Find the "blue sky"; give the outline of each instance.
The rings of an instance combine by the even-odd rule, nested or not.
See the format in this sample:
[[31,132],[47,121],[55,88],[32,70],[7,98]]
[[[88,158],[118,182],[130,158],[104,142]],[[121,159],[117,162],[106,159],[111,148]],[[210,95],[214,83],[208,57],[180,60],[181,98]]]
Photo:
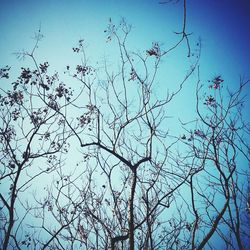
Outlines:
[[[138,48],[142,47],[142,42],[147,42],[146,47],[152,40],[157,40],[166,44],[173,39],[172,31],[177,31],[180,29],[182,9],[175,4],[160,5],[157,0],[142,0],[132,1],[108,0],[100,1],[96,0],[90,1],[83,0],[65,1],[66,0],[58,1],[42,1],[26,0],[22,1],[14,0],[13,1],[1,0],[0,21],[1,25],[0,48],[1,57],[0,61],[1,65],[5,64],[15,57],[10,55],[14,51],[31,46],[32,42],[31,37],[41,24],[43,33],[46,37],[40,47],[44,48],[43,55],[54,58],[63,59],[62,51],[64,51],[71,47],[79,38],[85,37],[94,49],[102,53],[100,39],[105,38],[102,32],[105,28],[109,17],[118,22],[121,17],[125,17],[134,27],[132,36]],[[249,65],[250,51],[248,47],[250,35],[250,29],[247,27],[250,22],[250,5],[249,1],[245,0],[234,1],[230,0],[219,0],[201,1],[196,0],[187,2],[188,31],[193,32],[193,38],[201,37],[203,41],[202,56],[201,65],[212,73],[218,71],[226,75],[229,71],[238,74],[248,74],[249,70]]]
[[[177,4],[172,3],[163,5],[159,4],[157,0],[139,0],[135,1],[129,0],[124,1],[116,0],[90,0],[60,1],[56,0],[38,1],[30,0],[20,1],[16,0],[10,1],[2,0],[0,12],[1,33],[0,40],[0,65],[16,65],[20,68],[23,62],[18,62],[12,53],[23,49],[30,50],[35,43],[31,38],[41,25],[42,32],[45,36],[37,52],[38,59],[42,62],[48,60],[51,66],[62,73],[66,65],[74,61],[71,48],[83,37],[88,45],[88,53],[92,63],[105,57],[112,57],[112,49],[106,44],[104,31],[110,17],[116,23],[124,16],[133,27],[129,40],[132,50],[144,50],[150,47],[153,41],[160,41],[165,49],[172,45],[178,38],[173,32],[180,31],[182,22],[182,0]],[[191,40],[193,45],[200,37],[202,42],[202,55],[200,63],[201,79],[205,81],[217,74],[221,74],[229,86],[233,88],[234,84],[238,84],[239,75],[250,76],[250,51],[249,47],[250,31],[248,25],[250,21],[250,3],[246,0],[235,1],[231,0],[214,0],[204,1],[194,0],[187,2],[187,31],[192,33]],[[186,62],[182,62],[186,49],[180,50],[181,56],[176,57],[174,53],[169,55],[166,60],[172,78],[178,77],[181,68],[184,73]]]
[[[12,66],[13,74],[17,74],[18,70],[25,62],[18,61],[13,53],[22,49],[29,50],[33,47],[34,42],[31,38],[40,26],[45,39],[40,44],[37,53],[38,60],[43,62],[48,60],[52,68],[62,74],[67,64],[76,63],[71,51],[79,39],[85,39],[90,60],[94,63],[99,59],[116,57],[112,53],[112,45],[105,43],[106,39],[104,31],[110,17],[116,24],[123,16],[133,26],[129,41],[130,50],[147,50],[153,41],[160,41],[165,49],[172,45],[179,38],[172,32],[181,31],[182,19],[182,3],[174,4],[173,3],[162,5],[156,0],[76,0],[71,1],[61,0],[46,0],[42,1],[28,0],[1,0],[0,4],[0,67],[7,65]],[[249,25],[250,21],[250,0],[187,0],[187,31],[191,33],[190,39],[192,46],[201,38],[202,45],[200,65],[201,73],[201,78],[204,82],[218,74],[221,74],[229,88],[233,88],[238,84],[239,76],[250,77],[250,51],[249,47],[250,35]],[[187,70],[189,61],[186,57],[186,49],[184,45],[178,52],[169,54],[163,61],[163,65],[167,67],[166,72],[163,66],[162,77],[158,78],[160,91],[164,89],[165,75],[166,73],[170,82],[179,80]],[[176,120],[180,113],[188,119],[194,108],[194,86],[183,88],[183,95],[177,98],[175,106],[171,106],[170,115],[176,114]],[[11,84],[6,81],[0,84]],[[193,84],[197,80],[194,75]],[[10,86],[2,86],[7,88]]]

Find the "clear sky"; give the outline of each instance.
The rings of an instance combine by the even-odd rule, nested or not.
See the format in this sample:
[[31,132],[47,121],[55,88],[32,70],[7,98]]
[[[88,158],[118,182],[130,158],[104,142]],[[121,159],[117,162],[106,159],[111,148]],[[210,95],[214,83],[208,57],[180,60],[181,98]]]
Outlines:
[[[42,1],[26,0],[22,1],[16,0],[1,0],[0,17],[1,28],[0,41],[0,66],[8,65],[12,66],[18,63],[15,57],[12,53],[19,50],[32,48],[34,42],[31,38],[40,26],[45,37],[39,47],[37,54],[40,61],[47,60],[57,70],[62,72],[65,66],[72,61],[72,48],[80,38],[84,38],[88,45],[89,56],[93,60],[99,60],[106,56],[113,56],[105,43],[105,37],[104,30],[110,17],[117,23],[123,16],[133,27],[129,40],[133,49],[145,49],[151,46],[152,41],[160,41],[166,49],[179,38],[172,33],[175,31],[180,31],[182,22],[182,0],[177,5],[173,3],[162,5],[156,0],[75,0],[71,1],[61,0],[48,0]],[[217,74],[221,74],[229,86],[237,84],[240,75],[250,76],[250,51],[249,47],[250,33],[249,25],[250,21],[250,2],[246,0],[193,0],[187,2],[187,31],[192,33],[191,40],[194,44],[200,36],[202,40],[201,75],[201,80],[207,80]],[[171,53],[167,59],[169,63],[169,67],[174,78],[178,76],[180,68],[184,67],[182,61]]]
[[[178,37],[172,33],[176,31],[181,31],[182,26],[182,1],[176,4],[159,4],[159,0],[41,0],[0,0],[0,67],[7,65],[12,66],[14,75],[25,62],[19,62],[12,53],[23,49],[30,50],[35,43],[31,38],[40,26],[44,37],[37,52],[38,60],[42,62],[48,61],[52,68],[62,73],[67,65],[74,61],[72,49],[79,39],[84,39],[88,45],[89,58],[94,62],[105,57],[112,57],[112,50],[106,42],[106,37],[104,32],[110,17],[116,24],[123,16],[133,27],[129,40],[129,47],[134,50],[147,50],[153,41],[159,41],[166,49],[177,41]],[[192,46],[201,38],[202,44],[200,67],[202,80],[206,81],[220,73],[230,89],[238,85],[239,75],[250,78],[250,0],[187,0],[187,31],[193,34],[190,36]],[[186,62],[181,59],[185,57],[186,49],[182,48],[181,55],[170,54],[165,60],[165,64],[169,66],[166,72],[171,80],[176,81],[188,69]],[[186,86],[181,96],[177,98],[176,108],[170,111],[171,116],[179,109],[183,113],[182,107],[185,107],[187,119],[194,106],[194,93]],[[164,73],[158,80],[160,87],[164,88],[160,81],[164,82]],[[3,84],[12,84],[7,81]]]
[[[17,50],[30,47],[32,43],[31,37],[41,24],[45,38],[41,47],[43,55],[51,59],[60,61],[65,58],[65,53],[75,43],[80,38],[85,38],[98,53],[101,58],[103,51],[100,41],[105,38],[103,32],[110,16],[115,22],[124,16],[134,27],[132,36],[138,49],[143,46],[142,41],[148,45],[155,40],[160,41],[167,45],[174,38],[171,32],[180,30],[182,9],[174,4],[160,5],[157,0],[75,0],[71,1],[61,0],[48,0],[42,1],[26,0],[22,1],[16,0],[1,0],[0,17],[1,28],[0,41],[1,65],[12,62],[14,57],[11,53]],[[193,38],[201,37],[203,41],[202,56],[202,67],[212,74],[216,71],[226,76],[230,72],[236,74],[249,74],[250,56],[249,42],[250,34],[249,24],[250,20],[250,2],[246,0],[193,0],[187,2],[187,19],[188,31],[193,32]]]

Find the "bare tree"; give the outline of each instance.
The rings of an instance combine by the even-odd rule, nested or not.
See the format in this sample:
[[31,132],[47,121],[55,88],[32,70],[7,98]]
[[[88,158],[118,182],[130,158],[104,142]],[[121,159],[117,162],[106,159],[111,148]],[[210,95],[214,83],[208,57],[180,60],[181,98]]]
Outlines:
[[[32,249],[202,249],[206,246],[214,248],[212,237],[218,237],[228,249],[246,249],[247,229],[247,215],[246,210],[249,199],[244,179],[249,172],[241,164],[249,164],[249,127],[243,115],[244,101],[242,94],[249,81],[240,78],[239,90],[224,91],[225,87],[222,76],[217,76],[207,84],[202,83],[199,76],[200,40],[192,50],[186,28],[186,1],[183,1],[183,22],[182,31],[176,33],[181,38],[167,50],[157,42],[153,42],[151,46],[140,51],[133,51],[128,44],[128,39],[131,28],[124,19],[117,25],[110,19],[105,33],[107,41],[118,54],[114,60],[117,64],[106,59],[97,66],[90,63],[84,39],[80,40],[73,50],[80,58],[78,66],[67,65],[63,79],[70,79],[71,85],[65,84],[61,81],[58,73],[51,74],[48,62],[39,64],[35,54],[41,35],[40,30],[36,37],[36,43],[33,51],[16,54],[32,61],[30,68],[22,68],[20,75],[10,90],[1,89],[1,172],[1,184],[9,190],[0,193],[1,205],[1,236],[0,241],[4,248],[20,249],[24,245]],[[198,75],[196,91],[196,118],[194,122],[181,122],[185,133],[180,136],[170,130],[168,111],[184,86],[194,74]],[[182,60],[187,59],[188,67],[180,82],[171,85],[166,81],[166,89],[158,91],[157,86],[159,71],[166,56],[176,51],[184,41],[187,51]],[[40,185],[32,195],[27,193],[44,174],[48,183]],[[9,79],[10,66],[0,69],[1,80]],[[200,94],[206,88],[206,94]]]
[[[50,75],[47,72],[49,66],[47,61],[38,65],[34,59],[34,55],[36,44],[31,53],[24,52],[19,56],[27,56],[34,60],[35,66],[34,71],[27,68],[22,68],[20,75],[16,81],[12,83],[12,90],[6,90],[1,88],[0,104],[1,126],[0,134],[1,148],[1,167],[0,178],[2,186],[0,195],[1,203],[1,243],[4,250],[9,247],[18,248],[22,245],[18,235],[24,233],[23,222],[33,208],[27,205],[26,200],[27,196],[25,194],[36,179],[43,175],[49,176],[54,171],[61,165],[61,155],[67,153],[68,147],[67,140],[72,133],[68,130],[59,112],[65,113],[72,94],[70,90],[63,84],[59,82],[57,73]],[[0,69],[0,78],[9,78],[10,66]],[[37,35],[37,42],[41,39],[40,32]],[[22,240],[23,243],[27,241]]]
[[[158,43],[153,43],[151,47],[141,53],[128,51],[126,42],[131,27],[123,20],[117,27],[111,20],[106,31],[108,41],[114,40],[119,51],[120,65],[114,74],[113,68],[108,66],[108,61],[99,70],[88,64],[83,40],[80,40],[78,46],[73,48],[74,52],[82,55],[81,63],[74,68],[67,66],[67,74],[82,85],[81,90],[87,104],[81,108],[75,101],[70,110],[76,109],[77,118],[73,119],[58,109],[57,113],[63,118],[67,127],[75,136],[82,150],[83,163],[80,164],[84,170],[78,171],[66,177],[62,171],[58,171],[58,178],[52,185],[45,200],[37,201],[38,205],[34,211],[43,210],[36,217],[41,221],[40,226],[36,225],[36,230],[40,232],[44,230],[50,235],[50,240],[36,239],[44,247],[63,248],[66,239],[71,248],[83,245],[88,249],[105,248],[112,248],[133,249],[138,248],[151,249],[178,244],[177,241],[169,242],[169,237],[177,238],[181,232],[181,228],[185,227],[185,222],[179,218],[175,220],[171,216],[162,221],[161,217],[165,216],[166,210],[175,200],[175,192],[187,181],[190,171],[175,164],[179,155],[170,150],[179,140],[170,136],[164,128],[167,121],[166,109],[168,105],[180,91],[196,68],[199,56],[178,85],[172,90],[167,90],[161,99],[156,97],[153,90],[160,62],[165,55],[173,50],[163,51]],[[172,222],[176,224],[176,230],[168,229],[164,225]],[[55,220],[52,227],[50,221]],[[48,224],[46,217],[51,219]]]
[[[190,147],[190,155],[193,158],[190,164],[195,170],[188,182],[190,187],[191,203],[190,211],[194,217],[192,224],[192,249],[203,249],[206,244],[210,245],[213,248],[209,241],[211,237],[220,237],[225,243],[227,249],[246,249],[246,242],[243,241],[244,235],[247,231],[245,210],[247,202],[246,187],[249,159],[249,147],[246,140],[249,134],[249,125],[244,121],[243,114],[244,101],[243,90],[249,82],[249,80],[240,79],[239,88],[233,91],[229,90],[221,76],[216,76],[210,82],[203,84],[199,79],[197,85],[196,97],[197,101],[196,107],[197,117],[195,129],[186,128],[187,134],[182,136],[182,140]],[[207,89],[204,93],[200,94],[205,87]],[[245,236],[249,239],[249,235]]]

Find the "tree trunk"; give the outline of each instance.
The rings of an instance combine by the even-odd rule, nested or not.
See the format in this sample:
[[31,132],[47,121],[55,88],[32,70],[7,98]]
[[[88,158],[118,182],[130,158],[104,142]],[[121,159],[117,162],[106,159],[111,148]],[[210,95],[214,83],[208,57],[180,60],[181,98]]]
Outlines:
[[133,173],[131,189],[129,200],[129,214],[128,218],[129,228],[129,248],[130,250],[134,250],[134,200],[136,185],[136,170],[134,170]]

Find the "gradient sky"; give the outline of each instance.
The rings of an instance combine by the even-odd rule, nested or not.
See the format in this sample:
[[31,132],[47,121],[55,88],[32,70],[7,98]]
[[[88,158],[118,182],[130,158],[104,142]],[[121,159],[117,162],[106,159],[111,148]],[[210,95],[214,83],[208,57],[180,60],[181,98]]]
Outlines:
[[[30,50],[35,43],[31,38],[41,25],[42,32],[45,37],[39,47],[37,53],[38,59],[42,62],[48,60],[51,66],[60,73],[64,70],[66,65],[72,62],[72,47],[83,37],[88,45],[88,53],[92,61],[101,59],[105,56],[113,56],[106,44],[104,31],[110,17],[114,23],[119,21],[123,16],[133,27],[129,40],[132,50],[150,48],[152,41],[159,41],[166,49],[179,38],[172,33],[181,30],[182,18],[182,0],[177,5],[173,3],[162,5],[156,0],[75,0],[71,1],[61,0],[48,0],[42,1],[26,0],[22,1],[16,0],[1,0],[0,17],[1,28],[0,41],[0,66],[7,65],[21,67],[23,62],[19,63],[12,53],[23,49]],[[201,73],[201,79],[205,81],[217,74],[221,74],[230,88],[238,84],[239,76],[250,77],[250,51],[249,47],[250,33],[249,25],[250,21],[250,2],[246,0],[193,0],[187,2],[187,31],[192,33],[191,40],[194,44],[200,37],[202,42],[202,55],[200,63]],[[180,75],[180,70],[185,71],[184,62],[171,53],[166,60],[170,71],[174,79]]]
[[[110,16],[115,21],[119,21],[120,17],[125,17],[134,27],[132,36],[139,49],[143,46],[143,42],[147,44],[155,40],[160,41],[166,44],[174,37],[171,32],[180,30],[182,9],[180,2],[178,7],[174,4],[160,5],[157,0],[76,0],[71,1],[61,0],[48,0],[42,1],[26,0],[22,1],[16,0],[1,0],[0,17],[1,28],[0,43],[0,66],[11,62],[15,57],[11,53],[18,50],[32,46],[31,37],[41,24],[42,31],[45,36],[42,46],[43,55],[55,61],[65,59],[64,54],[79,38],[85,38],[98,53],[103,53],[100,42],[104,37],[103,32]],[[193,32],[193,39],[201,37],[203,42],[201,66],[212,73],[219,72],[225,76],[229,73],[240,74],[249,74],[250,66],[250,52],[249,45],[250,31],[249,27],[250,19],[250,2],[246,0],[193,0],[187,2],[188,31]]]
[[[25,62],[18,61],[13,53],[22,49],[29,50],[33,47],[34,42],[31,38],[40,26],[45,39],[40,44],[37,53],[39,61],[48,61],[52,67],[62,73],[67,65],[74,61],[71,48],[76,45],[78,40],[84,38],[88,45],[88,53],[92,61],[100,60],[104,57],[112,57],[112,51],[107,44],[104,31],[110,18],[117,23],[123,16],[133,27],[129,40],[130,48],[137,50],[150,48],[152,41],[158,41],[163,43],[163,47],[168,48],[179,38],[172,33],[176,31],[181,31],[182,19],[182,3],[160,5],[158,0],[95,0],[45,0],[41,1],[31,0],[0,0],[0,68],[6,65],[13,66],[12,74],[17,74],[19,69]],[[202,54],[200,62],[201,78],[204,82],[220,73],[227,84],[232,89],[238,84],[239,76],[250,77],[250,0],[187,0],[187,31],[192,33],[191,40],[193,45],[200,37],[202,42]],[[186,64],[181,61],[179,56],[175,57],[174,53],[169,55],[166,59],[173,81],[179,79],[179,74],[183,74],[187,69]],[[191,104],[190,97],[194,99],[194,94],[189,88],[184,87],[184,95],[178,97],[176,108],[171,111],[171,115],[175,113],[177,109],[185,106],[187,110],[192,108],[185,104]],[[185,46],[180,52],[186,54]],[[1,84],[11,84],[8,80]],[[187,118],[190,112],[185,112]],[[161,78],[164,82],[164,73]],[[248,97],[248,108],[250,102]],[[10,86],[0,86],[8,88]]]

